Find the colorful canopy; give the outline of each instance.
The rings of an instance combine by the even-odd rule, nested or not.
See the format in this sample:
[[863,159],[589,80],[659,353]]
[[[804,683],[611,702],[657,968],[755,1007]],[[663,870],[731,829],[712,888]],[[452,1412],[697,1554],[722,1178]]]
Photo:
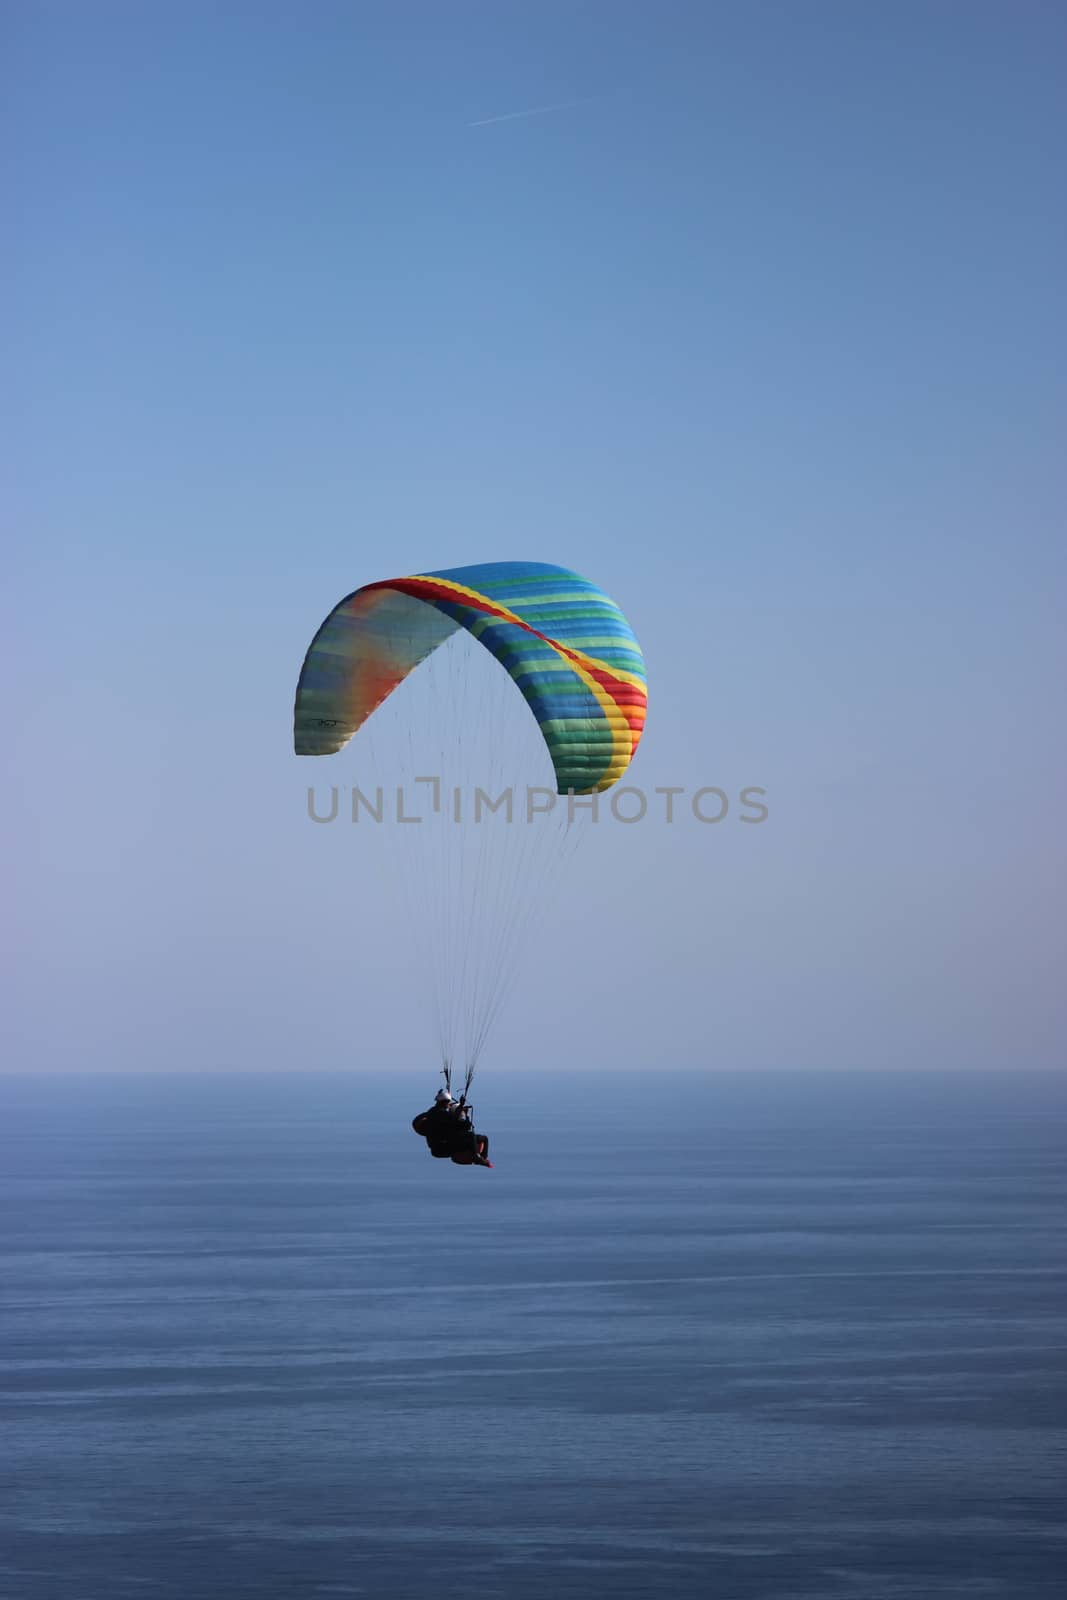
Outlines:
[[339,751],[387,696],[427,656],[461,626],[479,640],[509,674],[538,722],[555,770],[558,792],[588,793],[609,788],[623,775],[636,750],[645,720],[647,694],[643,656],[623,613],[598,587],[567,569],[542,563],[502,562],[481,564],[372,583],[345,597],[322,623],[306,655],[296,692],[294,731],[296,754],[321,756]]

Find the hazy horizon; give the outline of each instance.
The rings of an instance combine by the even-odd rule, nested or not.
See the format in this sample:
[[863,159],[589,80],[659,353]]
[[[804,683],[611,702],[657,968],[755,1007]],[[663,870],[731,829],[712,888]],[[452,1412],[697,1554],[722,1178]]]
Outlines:
[[[1062,1071],[1060,1064],[1015,1066],[984,1066],[931,1064],[927,1066],[883,1067],[845,1064],[816,1067],[758,1065],[753,1067],[673,1064],[668,1068],[639,1064],[577,1068],[557,1065],[512,1067],[506,1062],[494,1061],[490,1067],[489,1089],[500,1074],[512,1079],[572,1079],[576,1076],[606,1077],[615,1073],[630,1079],[644,1075],[653,1087],[666,1076],[746,1079],[750,1076],[808,1078],[847,1076],[869,1078],[935,1076],[1016,1077],[1059,1075]],[[0,1076],[38,1081],[44,1078],[150,1079],[154,1081],[200,1076],[219,1079],[255,1077],[328,1078],[340,1077],[379,1078],[383,1069],[372,1066],[252,1066],[160,1068],[156,1067],[26,1068],[0,1066]],[[392,1082],[409,1083],[419,1092],[431,1090],[441,1071],[428,1051],[426,1069],[411,1066],[387,1070]],[[487,1081],[481,1078],[474,1096],[479,1097]]]

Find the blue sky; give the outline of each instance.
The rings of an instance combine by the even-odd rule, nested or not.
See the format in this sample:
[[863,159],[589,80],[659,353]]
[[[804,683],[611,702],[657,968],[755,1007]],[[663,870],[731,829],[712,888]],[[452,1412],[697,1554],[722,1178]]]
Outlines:
[[13,890],[5,1058],[17,1067],[409,1066],[429,1044],[391,900],[303,818],[308,764],[290,754],[291,692],[310,633],[341,594],[373,578],[494,558],[557,560],[599,580],[629,614],[650,664],[650,718],[634,781],[768,788],[768,824],[606,834],[530,963],[494,1051],[500,1065],[896,1066],[1057,1065],[1062,1059],[1064,316],[1062,9],[1053,5],[353,4],[10,5],[4,14],[5,452],[12,704],[4,801]]

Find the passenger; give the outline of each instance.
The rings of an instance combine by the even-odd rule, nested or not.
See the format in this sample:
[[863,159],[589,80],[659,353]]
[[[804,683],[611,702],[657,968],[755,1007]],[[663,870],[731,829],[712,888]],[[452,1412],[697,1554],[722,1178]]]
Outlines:
[[453,1114],[457,1132],[456,1147],[451,1157],[455,1164],[493,1166],[488,1157],[489,1142],[488,1136],[474,1132],[471,1108],[466,1105],[465,1098],[461,1098],[454,1110]]

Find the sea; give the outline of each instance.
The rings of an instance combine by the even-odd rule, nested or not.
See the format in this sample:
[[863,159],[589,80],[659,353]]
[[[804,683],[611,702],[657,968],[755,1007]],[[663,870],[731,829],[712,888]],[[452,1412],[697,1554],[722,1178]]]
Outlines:
[[0,1595],[5,1600],[459,1600],[654,1600],[1043,1600],[1066,1593],[1067,1075],[1022,1072],[520,1074],[488,1068],[475,1085],[476,1122],[491,1136],[492,1171],[432,1160],[409,1120],[432,1099],[436,1077],[334,1074],[0,1077]]

